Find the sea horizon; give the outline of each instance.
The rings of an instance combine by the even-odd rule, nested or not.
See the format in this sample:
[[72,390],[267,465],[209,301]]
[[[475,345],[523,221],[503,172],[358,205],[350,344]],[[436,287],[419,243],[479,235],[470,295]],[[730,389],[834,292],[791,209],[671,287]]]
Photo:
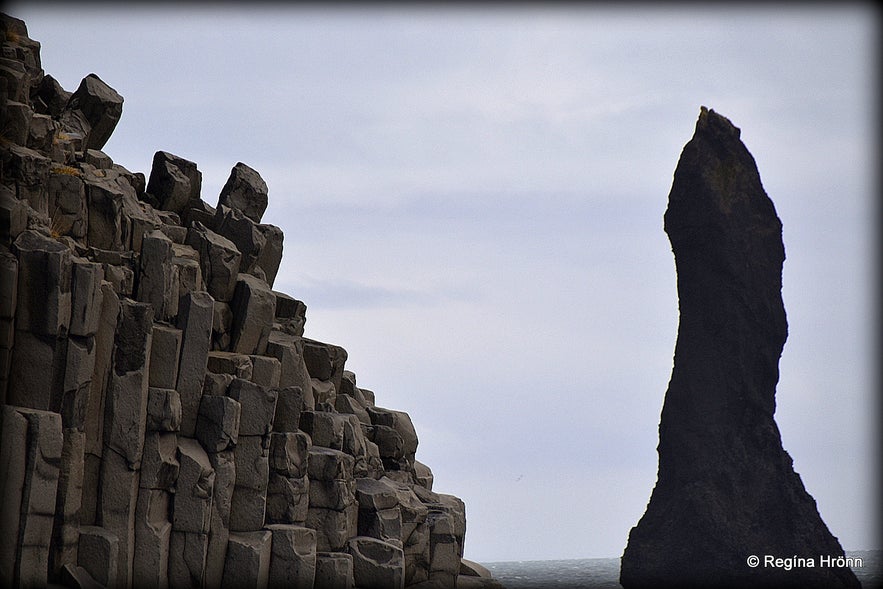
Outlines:
[[[561,559],[539,559],[478,562],[487,568],[498,581],[507,589],[540,589],[546,587],[554,587],[558,589],[581,588],[612,589],[621,589],[619,582],[619,572],[620,556],[614,557],[600,557]],[[866,550],[845,550],[846,558],[861,559],[861,565],[851,566],[864,589],[874,588],[883,586],[883,549],[870,549]]]

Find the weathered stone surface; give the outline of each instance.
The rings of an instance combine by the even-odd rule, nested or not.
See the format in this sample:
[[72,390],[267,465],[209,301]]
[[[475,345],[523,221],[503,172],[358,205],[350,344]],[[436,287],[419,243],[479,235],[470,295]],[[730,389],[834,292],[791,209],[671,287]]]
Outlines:
[[100,457],[103,441],[103,428],[105,409],[105,393],[110,374],[110,368],[112,360],[116,329],[119,318],[120,305],[118,297],[108,282],[103,282],[101,286],[102,297],[100,319],[94,342],[95,348],[95,358],[93,376],[88,396],[85,421],[86,441],[86,451]]
[[271,471],[269,477],[265,519],[268,523],[291,524],[303,524],[307,518],[309,506],[309,498],[310,480],[307,475],[297,477],[289,476],[276,472]]
[[229,386],[235,378],[234,376],[227,374],[218,374],[207,372],[203,383],[203,396],[226,396]]
[[98,331],[102,305],[102,295],[101,284],[104,278],[103,266],[76,257],[72,262],[72,290],[71,311],[70,334],[78,336],[93,336]]
[[121,301],[105,407],[105,420],[104,433],[105,445],[118,452],[136,469],[140,463],[147,418],[147,409],[149,382],[149,360],[152,334],[153,308],[148,304],[125,299]]
[[41,80],[34,97],[37,108],[40,111],[56,117],[60,114],[68,102],[72,93],[65,91],[57,80],[49,74],[45,74]]
[[309,434],[314,445],[337,450],[344,450],[344,428],[348,416],[324,411],[302,411],[300,419],[300,428]]
[[128,250],[140,251],[143,236],[159,226],[161,221],[152,208],[143,208],[138,200],[136,189],[132,185],[128,175],[116,169],[106,170],[87,169],[88,164],[79,164],[86,170],[82,177],[85,184],[88,203],[88,226],[87,241],[89,246],[102,249],[119,251]]
[[313,396],[317,408],[328,406],[333,407],[336,397],[336,390],[333,383],[329,381],[312,378],[311,381]]
[[260,223],[263,215],[268,205],[268,191],[266,183],[256,171],[239,161],[233,168],[229,177],[219,196],[218,204],[240,211],[247,217],[256,223]]
[[5,186],[0,186],[0,243],[8,244],[14,241],[21,233],[27,229],[27,204],[18,199],[12,190]]
[[230,347],[230,331],[232,327],[233,317],[229,304],[217,300],[214,307],[212,333],[212,350],[227,351]]
[[334,403],[335,409],[340,413],[355,415],[361,424],[368,425],[372,425],[371,419],[365,407],[357,399],[352,396],[344,394],[340,394],[335,396]]
[[306,319],[306,307],[305,303],[279,291],[274,291],[276,298],[276,308],[275,315],[277,324],[281,330],[288,334],[295,336],[303,336]]
[[237,378],[233,380],[228,389],[227,395],[242,405],[239,432],[240,436],[263,436],[271,432],[275,413],[278,393],[274,390],[267,389],[246,380]]
[[[201,268],[199,264],[200,260],[198,253],[190,246],[175,243],[173,246],[174,255],[172,259],[172,264],[177,267],[179,291],[178,295],[179,299],[190,292],[205,290]],[[186,229],[182,239],[186,240]]]
[[133,578],[137,587],[154,588],[168,588],[168,573],[169,551],[172,528],[169,516],[170,493],[161,490],[142,488],[139,492],[135,521],[135,555],[133,561]]
[[261,589],[268,587],[273,535],[270,531],[263,530],[254,532],[238,533],[231,533],[229,537],[222,587],[228,587],[232,589],[247,588]]
[[389,509],[373,511],[360,509],[359,511],[358,532],[359,536],[364,536],[378,539],[403,548],[401,511],[399,507],[397,506]]
[[205,572],[209,541],[209,534],[177,531],[173,529],[170,538],[169,567],[169,587],[188,589],[201,589],[205,586]]
[[[0,551],[0,576],[22,586],[40,586],[46,583],[49,563],[49,552],[53,529],[53,517],[56,505],[56,496],[63,445],[62,423],[59,414],[38,410],[6,407],[3,413],[2,424],[4,428],[1,440],[5,445],[0,450],[0,459],[7,470],[0,490],[3,499],[11,502],[3,505],[0,518],[1,530],[6,538],[17,538],[17,545]],[[16,435],[24,444],[14,442]],[[8,442],[13,442],[7,450],[6,446]]]
[[277,401],[273,425],[274,431],[281,432],[293,432],[299,429],[300,418],[304,405],[304,398],[301,388],[296,386],[291,386],[277,390]]
[[178,458],[180,465],[174,500],[173,522],[173,531],[207,534],[210,528],[212,502],[215,478],[215,473],[207,454],[196,440],[182,437],[178,441]]
[[64,360],[64,372],[60,405],[53,404],[52,409],[61,412],[64,428],[74,428],[83,431],[85,423],[85,414],[95,361],[95,353],[94,338],[86,337],[70,336],[66,341],[66,352]]
[[340,451],[314,445],[309,448],[308,474],[311,479],[320,480],[353,479],[353,474],[354,458]]
[[181,347],[182,331],[166,325],[154,324],[153,329],[150,362],[149,386],[164,389],[174,389],[176,385]]
[[[345,548],[347,540],[356,535],[358,527],[358,507],[354,502],[342,511],[319,507],[309,507],[305,525],[316,530],[317,534],[317,551],[338,551]],[[311,488],[315,481],[311,481]]]
[[[26,417],[12,407],[4,405],[0,410],[0,470],[4,473],[0,480],[0,534],[4,538],[17,538],[20,525],[22,494],[27,466],[27,451],[20,441],[26,439],[28,426]],[[14,541],[0,542],[0,583],[5,586],[12,586],[15,581],[15,572],[18,549],[18,543]]]
[[263,237],[265,243],[256,261],[255,268],[260,270],[264,275],[266,283],[271,287],[273,286],[276,278],[283,254],[283,232],[279,227],[269,224],[259,224],[257,227]]
[[207,369],[211,372],[217,374],[228,374],[234,377],[247,380],[251,380],[253,375],[253,363],[251,357],[247,355],[233,352],[219,351],[211,351],[208,355]]
[[253,367],[253,371],[251,381],[260,386],[272,389],[278,389],[281,373],[281,364],[278,359],[266,356],[254,355],[250,357]]
[[257,223],[245,216],[241,211],[221,205],[217,208],[215,220],[215,231],[219,234],[233,242],[242,255],[239,269],[240,273],[251,273],[266,243],[265,238]]
[[[96,522],[117,537],[118,543],[117,580],[108,584],[119,586],[128,586],[132,579],[135,535],[135,518],[139,488],[139,471],[131,469],[127,459],[113,449],[106,447],[102,456]],[[85,566],[80,556],[80,565]]]
[[42,217],[48,217],[48,201],[46,197],[46,183],[52,162],[50,159],[33,150],[17,145],[11,145],[6,149],[0,152],[0,162],[3,166],[5,176],[9,182],[14,182],[16,187],[16,197],[21,200],[27,200],[29,205]]
[[206,587],[220,587],[223,575],[230,527],[230,516],[233,492],[235,487],[236,467],[232,450],[221,451],[207,454],[215,473],[215,482],[212,500],[210,532],[208,542],[205,572],[205,581]]
[[358,536],[348,541],[347,550],[353,557],[353,573],[356,586],[377,589],[404,589],[404,555],[401,547],[374,538]]
[[392,428],[401,436],[402,442],[402,449],[404,453],[404,458],[411,464],[413,464],[418,444],[418,438],[414,427],[409,415],[405,412],[392,410],[374,406],[366,408],[374,426],[387,426]]
[[181,397],[182,413],[181,434],[192,438],[195,432],[196,423],[203,386],[204,377],[210,344],[212,320],[213,298],[206,292],[191,292],[180,300],[177,325],[182,331],[181,353],[176,387]]
[[321,551],[317,552],[315,582],[314,589],[350,589],[354,588],[353,571],[353,558],[349,553]]
[[55,166],[50,168],[47,186],[48,214],[50,218],[51,231],[54,235],[61,236],[68,235],[77,239],[81,239],[86,236],[88,227],[87,204],[85,185],[78,170],[67,166]]
[[279,388],[295,386],[300,388],[303,395],[304,409],[312,410],[315,406],[315,402],[312,392],[312,383],[303,358],[302,338],[296,337],[277,330],[272,330],[268,340],[267,355],[277,358],[281,365],[281,370]]
[[453,532],[455,526],[452,515],[442,510],[430,509],[427,519],[427,524],[430,529],[430,569],[429,576],[430,580],[440,582],[446,586],[455,586],[456,580],[459,573],[461,554],[457,538]]
[[162,209],[180,214],[194,202],[200,200],[201,184],[202,176],[195,163],[191,162],[180,157],[164,151],[157,151],[154,156],[150,176],[146,189],[156,200]]
[[85,434],[75,429],[63,429],[63,443],[56,497],[55,516],[49,566],[50,576],[58,577],[65,564],[76,565],[80,522],[79,513],[81,507],[84,472],[84,458]]
[[384,466],[389,470],[401,470],[403,466],[406,466],[405,459],[406,455],[404,441],[401,435],[394,428],[383,425],[376,425],[371,427],[371,439],[378,447],[380,455],[384,462]]
[[2,132],[4,138],[13,143],[21,145],[27,144],[30,124],[34,113],[32,109],[26,104],[10,100],[6,100],[4,95],[5,105],[4,120],[0,120],[0,132]]
[[784,451],[774,417],[778,363],[787,335],[787,322],[781,294],[784,253],[781,224],[773,204],[764,191],[754,159],[740,140],[740,130],[724,117],[702,107],[693,138],[685,145],[675,173],[664,222],[676,262],[680,317],[673,371],[663,406],[660,427],[658,479],[643,517],[631,531],[622,560],[620,582],[625,588],[653,586],[854,587],[860,586],[850,568],[810,567],[793,568],[749,567],[744,562],[748,554],[796,555],[810,557],[843,555],[842,547],[823,522],[813,500],[794,471],[790,456]]
[[86,149],[83,153],[83,160],[87,163],[98,169],[111,169],[113,165],[112,158],[100,150],[96,149]]
[[173,490],[178,477],[180,465],[177,457],[178,439],[177,434],[157,431],[148,431],[145,437],[139,485],[143,489],[150,489]]
[[188,231],[186,243],[199,253],[204,282],[207,290],[215,300],[227,302],[232,299],[238,276],[241,254],[232,242],[218,234],[199,222],[194,222]]
[[279,524],[270,524],[265,528],[272,533],[272,556],[270,561],[269,582],[268,586],[272,588],[295,587],[313,587],[316,573],[316,534],[314,530],[302,526]]
[[196,429],[196,436],[204,448],[211,454],[233,448],[236,444],[240,429],[241,406],[239,401],[223,396],[204,395],[201,400]]
[[270,333],[273,326],[275,307],[275,296],[269,287],[264,281],[247,274],[239,274],[236,280],[235,290],[230,304],[233,314],[233,321],[231,329],[231,349],[235,352],[253,355],[261,355],[266,353]]
[[336,480],[311,480],[309,488],[309,504],[310,508],[321,508],[342,511],[355,504],[355,481],[351,479],[340,479]]
[[[7,399],[10,404],[44,410],[61,411],[67,340],[53,336],[44,336],[25,331],[16,330],[13,337],[15,344],[12,350],[12,363],[9,376],[9,389],[7,393]],[[33,365],[43,366],[43,370],[36,371],[32,369]]]
[[270,433],[270,444],[269,467],[272,471],[288,477],[302,477],[308,473],[309,452],[311,447],[310,437],[303,431],[282,433],[276,432]]
[[122,112],[123,98],[112,88],[105,83],[95,74],[90,74],[82,80],[80,85],[70,98],[66,108],[72,110],[78,110],[82,112],[90,126],[90,131],[85,142],[85,149],[101,149],[106,143],[120,119]]
[[172,432],[179,432],[182,416],[180,397],[176,390],[163,388],[152,387],[148,388],[148,410],[147,431]]
[[342,347],[305,338],[303,338],[303,357],[309,374],[311,378],[332,382],[336,391],[340,390],[347,354],[346,350]]
[[87,571],[95,581],[106,587],[114,586],[118,579],[119,547],[119,539],[115,534],[104,528],[93,526],[81,526],[78,547],[78,564]]
[[390,479],[384,477],[378,480],[370,478],[360,478],[356,479],[356,491],[360,510],[375,511],[384,510],[397,507],[399,503],[398,495],[399,489]]
[[153,306],[156,320],[165,320],[177,315],[179,294],[177,267],[171,263],[173,255],[172,242],[165,234],[155,229],[143,236],[140,259],[141,263],[138,286],[138,300],[149,303]]
[[417,484],[421,486],[427,490],[431,491],[434,480],[434,477],[431,470],[427,465],[415,460],[414,465],[415,476]]
[[16,325],[17,329],[39,334],[56,336],[65,334],[69,331],[71,307],[71,252],[66,246],[51,238],[34,230],[27,230],[20,234],[13,244],[12,250],[18,258],[18,302],[16,310]]
[[343,451],[355,458],[354,471],[354,477],[361,477],[368,476],[375,478],[382,476],[383,466],[378,447],[368,440],[364,432],[365,428],[355,415],[345,415]]
[[268,447],[268,439],[261,436],[246,436],[240,434],[234,453],[236,468],[236,483],[232,499],[230,522],[230,531],[259,531],[264,525],[269,474]]
[[395,484],[385,476],[378,480],[371,478],[356,478],[356,495],[359,507],[358,532],[360,536],[368,536],[401,545],[408,538],[403,538],[402,511],[399,505],[399,490]]

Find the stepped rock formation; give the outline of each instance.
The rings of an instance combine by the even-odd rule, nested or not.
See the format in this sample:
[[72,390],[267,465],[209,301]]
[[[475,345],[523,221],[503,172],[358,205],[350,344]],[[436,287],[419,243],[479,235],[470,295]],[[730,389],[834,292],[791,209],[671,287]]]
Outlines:
[[214,209],[201,198],[201,174],[194,163],[167,152],[157,151],[150,175],[129,172],[101,151],[122,113],[123,98],[93,73],[71,94],[41,69],[39,43],[29,39],[24,22],[2,14],[0,172],[0,587],[42,587],[48,582],[79,587],[455,587],[496,585],[462,560],[466,509],[459,498],[434,492],[432,471],[415,459],[418,437],[407,413],[377,406],[374,393],[357,385],[343,348],[304,337],[305,303],[272,289],[282,255],[282,231],[261,221],[269,198],[266,184],[255,169],[236,163]]
[[[842,547],[823,522],[783,446],[774,418],[778,363],[787,335],[787,322],[781,294],[784,253],[781,223],[763,187],[753,158],[740,139],[740,130],[724,117],[702,107],[693,137],[683,150],[675,173],[664,223],[675,256],[680,316],[673,370],[660,420],[658,479],[645,513],[631,533],[621,563],[621,583],[625,589],[641,587],[859,587],[859,583],[849,567],[826,566],[824,557],[844,556]],[[768,566],[764,556],[813,559],[810,566],[790,568]],[[759,556],[759,566],[749,566],[748,557]]]

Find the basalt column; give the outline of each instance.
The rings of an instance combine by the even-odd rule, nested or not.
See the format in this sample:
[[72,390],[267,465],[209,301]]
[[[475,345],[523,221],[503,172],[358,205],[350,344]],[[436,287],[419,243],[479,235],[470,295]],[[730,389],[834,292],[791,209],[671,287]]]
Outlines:
[[[631,533],[622,559],[620,583],[627,589],[639,587],[859,587],[858,581],[850,569],[824,566],[824,558],[842,556],[843,548],[825,525],[783,446],[774,418],[778,363],[787,335],[787,322],[781,294],[784,253],[782,226],[773,204],[764,191],[754,160],[740,139],[740,130],[724,117],[702,107],[693,139],[684,147],[675,174],[663,223],[675,256],[680,317],[673,369],[660,420],[658,478],[646,511]],[[813,566],[787,569],[765,566],[764,556],[811,558]],[[750,566],[748,559],[754,554],[760,558],[758,566]]]

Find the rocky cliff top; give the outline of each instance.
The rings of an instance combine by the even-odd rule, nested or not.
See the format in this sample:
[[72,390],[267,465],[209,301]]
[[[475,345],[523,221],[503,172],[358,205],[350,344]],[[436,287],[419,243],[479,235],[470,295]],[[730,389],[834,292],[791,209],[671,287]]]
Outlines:
[[23,21],[0,14],[0,122],[0,460],[4,474],[0,486],[0,585],[27,587],[58,583],[79,587],[215,587],[219,586],[374,587],[494,585],[477,567],[462,562],[466,509],[459,498],[434,492],[432,470],[415,459],[418,437],[407,413],[382,407],[345,367],[347,352],[340,346],[304,337],[306,304],[273,288],[283,251],[283,231],[263,220],[269,189],[257,170],[236,162],[214,208],[204,201],[198,164],[166,151],[156,151],[149,174],[129,171],[102,151],[122,114],[124,99],[97,75],[91,74],[71,93],[41,69],[39,42],[30,39]]

